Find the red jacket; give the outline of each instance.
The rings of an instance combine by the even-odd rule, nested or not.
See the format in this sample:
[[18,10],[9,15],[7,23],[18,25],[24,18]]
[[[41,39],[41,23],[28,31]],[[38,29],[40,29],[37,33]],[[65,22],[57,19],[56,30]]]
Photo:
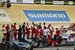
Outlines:
[[14,27],[14,35],[16,33],[17,35],[17,32],[16,25],[12,26]]
[[59,36],[60,36],[60,30],[56,30],[56,35]]
[[29,34],[30,32],[30,30],[29,26],[26,26],[26,33]]
[[38,31],[34,26],[32,29],[32,34],[37,34],[38,32]]
[[55,40],[52,41],[52,46],[56,46],[57,45],[57,41]]
[[42,35],[43,37],[43,29],[41,27],[39,31],[41,37]]
[[6,30],[8,32],[9,32],[9,28],[10,29],[8,24],[7,23]]

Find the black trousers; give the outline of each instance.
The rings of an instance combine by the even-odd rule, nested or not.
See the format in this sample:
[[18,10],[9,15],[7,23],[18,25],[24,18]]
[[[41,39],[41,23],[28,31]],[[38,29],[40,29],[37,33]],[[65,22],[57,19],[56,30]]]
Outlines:
[[10,40],[10,36],[9,32],[7,32],[6,37],[6,41],[9,41]]
[[25,39],[25,34],[27,33],[23,32],[23,39]]

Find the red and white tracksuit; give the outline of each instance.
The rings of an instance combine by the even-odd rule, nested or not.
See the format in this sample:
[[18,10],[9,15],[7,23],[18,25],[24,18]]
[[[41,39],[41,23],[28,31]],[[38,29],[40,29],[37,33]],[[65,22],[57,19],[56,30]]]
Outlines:
[[31,37],[30,36],[30,29],[29,25],[26,26],[26,30],[27,38]]
[[36,26],[33,26],[32,31],[32,37],[35,38],[37,37],[38,31]]
[[16,25],[12,26],[14,27],[14,39],[17,40],[17,32]]
[[43,36],[43,29],[41,28],[39,29],[40,37],[41,39]]

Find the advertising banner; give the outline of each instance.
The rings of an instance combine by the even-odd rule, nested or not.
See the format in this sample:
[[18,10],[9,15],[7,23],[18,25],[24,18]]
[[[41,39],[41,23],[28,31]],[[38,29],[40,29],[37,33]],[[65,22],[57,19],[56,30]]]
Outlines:
[[23,0],[23,3],[34,3],[34,0]]
[[64,5],[64,1],[53,1],[53,4],[56,4],[61,5],[59,4]]
[[24,10],[25,15],[27,16],[30,21],[70,21],[68,17],[68,16],[65,11],[59,11],[55,10],[57,11],[53,10]]
[[17,0],[10,0],[11,3],[17,3]]

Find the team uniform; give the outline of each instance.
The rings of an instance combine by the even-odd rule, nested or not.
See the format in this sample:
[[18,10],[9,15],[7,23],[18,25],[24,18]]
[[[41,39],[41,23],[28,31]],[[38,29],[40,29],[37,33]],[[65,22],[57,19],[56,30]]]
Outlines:
[[17,40],[17,32],[16,25],[13,26],[14,30],[14,39]]
[[60,36],[60,29],[59,31],[57,27],[56,30],[56,35],[59,36]]
[[38,31],[37,27],[33,25],[31,28],[32,30],[32,38],[36,38],[37,37]]
[[7,31],[6,36],[6,40],[9,41],[10,37],[10,31],[9,33],[10,28],[8,23],[6,27],[6,33]]
[[40,38],[44,37],[43,36],[43,29],[41,27],[39,30]]
[[26,30],[27,38],[31,37],[30,36],[30,26],[28,25],[26,26]]

